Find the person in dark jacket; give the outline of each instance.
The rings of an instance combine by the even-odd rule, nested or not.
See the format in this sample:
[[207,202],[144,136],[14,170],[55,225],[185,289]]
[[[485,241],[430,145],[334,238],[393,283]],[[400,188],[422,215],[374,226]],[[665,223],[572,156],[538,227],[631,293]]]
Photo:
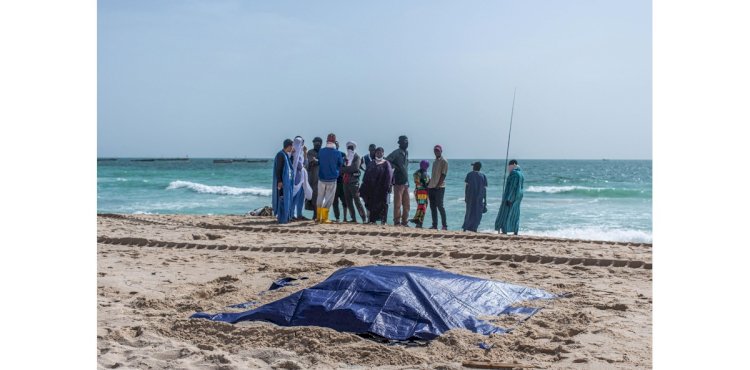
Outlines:
[[316,205],[318,193],[318,174],[319,166],[318,155],[322,145],[322,139],[316,136],[313,140],[313,149],[307,152],[307,166],[308,180],[313,192],[312,197],[306,204],[306,210],[314,210],[313,219],[318,220],[318,209]]
[[394,183],[393,187],[394,197],[394,204],[393,215],[394,225],[409,227],[408,222],[410,206],[408,165],[409,163],[407,150],[409,143],[407,136],[401,135],[398,140],[399,148],[395,150],[386,158],[391,164],[394,170]]
[[[341,202],[341,205],[344,210],[344,222],[347,222],[347,211],[346,213],[347,206],[344,195],[344,190],[343,173],[340,169],[339,176],[337,180],[336,191],[334,196],[333,205],[334,214],[336,222],[340,222],[340,210],[339,205]],[[343,161],[345,162],[346,154],[339,151]],[[339,149],[339,144],[337,140],[335,143],[335,147],[338,152]]]
[[363,222],[367,222],[366,217],[359,195],[359,191],[361,159],[356,152],[357,143],[350,140],[347,144],[347,153],[345,159],[345,164],[342,169],[343,175],[344,201],[344,220],[348,211],[351,217],[351,222],[356,224],[355,206]]

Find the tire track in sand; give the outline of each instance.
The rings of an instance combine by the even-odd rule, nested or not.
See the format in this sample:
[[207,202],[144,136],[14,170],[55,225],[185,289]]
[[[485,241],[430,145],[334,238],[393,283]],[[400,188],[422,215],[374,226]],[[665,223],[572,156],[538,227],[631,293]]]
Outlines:
[[618,246],[652,248],[652,243],[639,243],[593,240],[559,238],[545,237],[475,233],[408,232],[396,231],[354,230],[345,230],[309,228],[300,229],[281,226],[244,226],[213,224],[203,222],[195,223],[155,221],[127,215],[117,214],[98,214],[98,217],[121,219],[148,224],[177,226],[219,230],[233,230],[266,233],[281,233],[298,234],[305,233],[327,235],[351,235],[393,237],[401,238],[406,237],[423,237],[436,239],[491,240],[503,240],[564,243],[582,243]]
[[496,254],[478,253],[398,251],[377,249],[310,247],[278,246],[254,247],[218,244],[204,244],[189,242],[174,242],[131,237],[117,238],[99,236],[96,243],[114,245],[124,245],[144,247],[155,247],[179,249],[242,251],[282,253],[340,254],[347,255],[352,254],[378,256],[396,256],[432,258],[447,257],[457,259],[468,259],[488,261],[498,261],[566,265],[578,265],[596,267],[606,267],[644,269],[652,270],[652,264],[641,261],[586,258],[576,258],[520,254]]

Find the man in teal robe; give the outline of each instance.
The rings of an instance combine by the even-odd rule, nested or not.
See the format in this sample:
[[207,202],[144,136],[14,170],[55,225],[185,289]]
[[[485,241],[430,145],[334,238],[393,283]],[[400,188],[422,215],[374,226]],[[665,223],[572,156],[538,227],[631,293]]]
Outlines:
[[502,232],[504,234],[511,232],[518,236],[520,220],[520,206],[523,196],[524,176],[516,160],[509,161],[508,168],[510,173],[507,179],[501,205],[495,224],[495,230]]

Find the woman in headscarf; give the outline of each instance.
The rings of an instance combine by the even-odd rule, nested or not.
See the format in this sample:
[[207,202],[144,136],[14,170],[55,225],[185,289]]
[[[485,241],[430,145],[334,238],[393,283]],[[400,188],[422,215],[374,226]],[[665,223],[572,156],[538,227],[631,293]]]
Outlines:
[[359,195],[360,172],[361,160],[360,156],[356,152],[357,142],[350,141],[346,143],[347,151],[344,167],[342,169],[343,175],[342,182],[344,194],[344,219],[346,220],[347,210],[351,216],[351,223],[356,223],[355,206],[363,222],[367,222],[366,217]]
[[293,174],[294,178],[292,194],[293,194],[292,203],[293,209],[292,216],[292,220],[309,220],[303,216],[302,212],[305,199],[310,199],[312,196],[312,189],[308,182],[307,172],[305,166],[304,140],[301,136],[296,136],[293,143],[292,162]]
[[386,224],[387,216],[387,205],[389,192],[392,182],[393,171],[389,162],[384,159],[384,148],[378,147],[375,151],[375,158],[366,169],[362,184],[359,190],[369,214],[368,223],[375,223],[382,220],[382,224]]
[[417,210],[413,219],[409,220],[414,223],[415,223],[417,228],[422,228],[428,201],[428,193],[427,186],[430,180],[427,170],[429,167],[429,161],[423,159],[420,163],[420,168],[413,174],[415,185],[415,197],[417,205]]

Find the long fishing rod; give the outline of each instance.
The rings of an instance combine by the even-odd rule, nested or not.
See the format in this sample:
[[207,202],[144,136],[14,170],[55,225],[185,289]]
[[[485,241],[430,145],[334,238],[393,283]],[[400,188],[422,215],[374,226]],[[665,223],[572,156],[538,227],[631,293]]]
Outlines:
[[502,195],[500,196],[504,196],[504,192],[507,173],[509,150],[511,136],[513,117],[514,108],[516,93],[516,89],[518,88],[514,88],[514,91],[512,107],[510,119],[510,124],[507,145],[505,162],[504,163],[504,175],[502,185]]

